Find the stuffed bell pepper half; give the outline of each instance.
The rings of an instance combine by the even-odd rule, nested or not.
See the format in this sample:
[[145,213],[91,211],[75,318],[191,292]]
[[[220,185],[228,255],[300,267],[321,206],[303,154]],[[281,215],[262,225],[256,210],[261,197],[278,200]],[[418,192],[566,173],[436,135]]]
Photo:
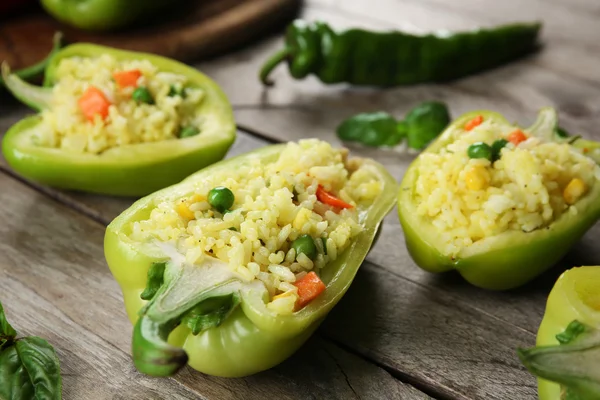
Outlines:
[[46,70],[44,87],[37,87],[24,82],[16,74],[11,74],[6,63],[2,67],[2,74],[7,88],[21,101],[39,111],[37,115],[28,117],[12,126],[5,135],[2,146],[4,156],[14,170],[25,177],[54,187],[106,194],[136,196],[145,195],[175,183],[194,172],[223,158],[235,139],[235,123],[229,102],[217,84],[195,69],[169,59],[144,53],[130,52],[89,44],[76,44],[65,47],[53,56]]
[[537,347],[518,351],[519,356],[526,367],[534,374],[538,376],[538,391],[540,400],[600,400],[600,266],[587,266],[574,268],[564,272],[557,281],[548,298],[545,313],[537,335]]
[[594,143],[574,137],[562,137],[557,127],[557,118],[554,109],[546,108],[541,111],[536,122],[528,129],[521,129],[496,113],[485,111],[470,112],[456,120],[411,164],[401,183],[398,208],[408,250],[417,265],[430,272],[442,272],[455,269],[469,282],[481,288],[500,290],[515,288],[529,281],[559,261],[567,252],[600,217],[600,169],[594,160],[599,158]]
[[299,142],[270,146],[221,162],[197,172],[180,183],[139,200],[108,226],[105,238],[105,253],[109,267],[121,287],[128,315],[134,325],[132,348],[134,363],[141,372],[155,376],[169,376],[186,364],[204,373],[228,377],[245,376],[273,367],[291,355],[310,335],[347,290],[376,237],[380,223],[395,204],[398,184],[381,165],[369,159],[347,158],[347,151],[335,149],[325,142],[310,138]]

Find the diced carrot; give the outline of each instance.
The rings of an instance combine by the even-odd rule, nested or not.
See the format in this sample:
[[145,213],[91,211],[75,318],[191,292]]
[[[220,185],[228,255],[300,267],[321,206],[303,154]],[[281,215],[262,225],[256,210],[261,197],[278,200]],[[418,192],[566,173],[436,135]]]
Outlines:
[[465,130],[469,131],[473,129],[482,123],[484,119],[483,116],[479,115],[478,115],[466,123],[464,127]]
[[330,205],[334,207],[347,209],[349,208],[353,208],[353,206],[340,199],[329,193],[319,184],[316,193],[317,199],[322,203]]
[[520,143],[528,139],[527,138],[527,137],[519,128],[508,135],[507,140],[512,143],[516,146]]
[[132,87],[136,87],[138,79],[142,76],[141,71],[137,69],[131,70],[121,71],[113,73],[113,77],[120,88]]
[[88,121],[93,121],[96,114],[99,114],[103,119],[108,116],[109,108],[111,104],[102,91],[94,86],[90,86],[78,100],[78,104],[81,111]]
[[300,309],[306,306],[309,302],[313,300],[323,292],[326,288],[325,284],[321,280],[313,270],[299,280],[293,284],[298,288],[298,299],[296,302],[296,310]]

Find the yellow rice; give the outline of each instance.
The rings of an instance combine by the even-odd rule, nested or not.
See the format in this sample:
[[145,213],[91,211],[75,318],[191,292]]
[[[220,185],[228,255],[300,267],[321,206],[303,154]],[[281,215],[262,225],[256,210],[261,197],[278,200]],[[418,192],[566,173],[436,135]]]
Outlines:
[[[231,270],[247,281],[261,280],[272,298],[266,307],[280,314],[292,314],[298,295],[294,282],[310,271],[318,272],[329,263],[337,259],[361,230],[357,208],[339,210],[318,201],[315,193],[319,184],[343,200],[360,208],[370,204],[381,192],[382,185],[368,168],[360,168],[356,171],[346,166],[345,151],[334,149],[328,143],[312,139],[287,144],[275,163],[263,163],[257,158],[236,170],[221,171],[197,183],[194,193],[185,198],[158,203],[148,219],[133,223],[130,236],[133,240],[143,242],[155,240],[172,245],[192,264],[201,264],[204,257],[213,256],[225,262]],[[217,186],[225,186],[235,194],[235,202],[231,211],[223,215],[210,206],[207,200],[208,191]],[[297,257],[290,243],[304,233],[311,235],[319,252],[314,261],[303,254]]]
[[[73,152],[99,153],[113,147],[137,143],[176,139],[181,126],[193,126],[201,130],[203,119],[196,110],[205,95],[202,89],[189,86],[188,79],[182,75],[161,71],[148,60],[136,60],[120,61],[107,54],[95,58],[73,57],[61,60],[56,71],[59,78],[52,90],[53,97],[51,107],[42,112],[42,123],[36,131],[34,139],[39,146],[54,147]],[[93,122],[87,121],[78,106],[78,100],[89,86],[94,86],[100,89],[111,103],[108,117],[104,120],[97,114]],[[114,72],[138,69],[143,73],[136,84],[146,87],[154,97],[155,104],[137,104],[131,97],[134,87],[118,88],[113,78]],[[179,90],[185,88],[185,99],[181,96],[167,96],[172,85]]]
[[[436,153],[422,153],[419,165],[415,192],[418,205],[417,213],[432,223],[441,235],[445,254],[456,255],[462,249],[481,239],[499,234],[508,230],[517,230],[528,232],[546,227],[565,212],[577,213],[577,201],[596,185],[600,175],[599,169],[593,161],[568,145],[545,141],[531,136],[516,146],[510,143],[502,150],[500,159],[493,163],[485,158],[470,159],[466,152],[470,145],[477,142],[484,142],[490,145],[497,139],[505,139],[516,127],[498,125],[490,121],[486,121],[470,131],[459,129],[453,135],[455,140]],[[574,193],[573,204],[568,204],[564,198],[573,188],[566,189],[574,179],[583,182],[584,193]]]

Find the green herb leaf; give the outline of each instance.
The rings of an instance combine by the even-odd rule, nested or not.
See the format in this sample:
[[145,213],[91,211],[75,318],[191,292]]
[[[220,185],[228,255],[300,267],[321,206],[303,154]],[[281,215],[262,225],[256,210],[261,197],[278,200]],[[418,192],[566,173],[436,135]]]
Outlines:
[[6,346],[11,344],[17,334],[16,330],[11,326],[7,320],[1,302],[0,305],[0,351]]
[[557,336],[560,345],[534,347],[529,349],[518,349],[518,355],[522,362],[529,371],[539,377],[560,384],[562,389],[561,400],[583,400],[600,399],[600,349],[600,330],[573,320],[568,326],[565,331]]
[[428,101],[420,104],[409,111],[406,116],[405,121],[408,126],[407,137],[408,143],[408,147],[419,150],[424,149],[429,143],[443,132],[450,122],[450,115],[447,107],[444,103],[436,101]]
[[404,137],[403,131],[398,129],[396,119],[389,114],[384,112],[377,112],[373,113],[361,113],[347,119],[338,126],[336,133],[341,140],[351,142],[358,142],[370,147],[387,146],[393,146],[401,142]]
[[557,340],[558,340],[560,344],[568,344],[574,341],[583,333],[588,329],[585,325],[576,320],[571,322],[563,332],[555,336]]
[[205,300],[187,313],[181,321],[191,329],[194,336],[208,329],[220,326],[237,307],[242,302],[238,293],[233,293],[228,295],[210,298]]
[[164,274],[167,262],[154,262],[148,271],[147,278],[147,283],[144,291],[140,294],[140,298],[144,300],[150,300],[154,297],[156,293],[163,284],[164,280]]
[[570,135],[565,129],[559,126],[557,126],[555,130],[556,135],[562,138],[568,138]]
[[60,362],[52,346],[44,339],[37,337],[28,337],[15,339],[16,332],[5,319],[1,303],[0,305],[0,329],[10,337],[9,341],[4,342],[4,347],[0,349],[0,399],[29,399],[60,400],[62,395],[62,381],[60,373]]

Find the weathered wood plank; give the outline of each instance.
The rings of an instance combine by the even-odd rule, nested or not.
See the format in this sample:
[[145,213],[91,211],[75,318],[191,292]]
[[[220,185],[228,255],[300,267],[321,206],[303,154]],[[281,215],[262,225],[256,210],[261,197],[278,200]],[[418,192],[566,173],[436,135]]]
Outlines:
[[381,369],[319,338],[315,338],[281,366],[269,371],[242,379],[224,379],[206,376],[187,368],[174,379],[149,379],[136,371],[129,357],[131,327],[123,309],[120,291],[105,264],[103,254],[103,226],[0,173],[0,220],[5,221],[0,227],[0,270],[3,274],[0,284],[0,297],[14,325],[23,334],[32,334],[44,337],[56,347],[65,376],[64,389],[65,399],[160,398],[201,398],[216,399],[239,398],[291,399],[324,398],[348,399],[363,396],[390,396],[400,399],[426,399],[425,395],[413,388],[400,382]]
[[439,389],[437,393],[445,398],[463,399],[536,399],[536,380],[521,366],[515,351],[517,347],[533,344],[533,335],[466,305],[443,292],[417,284],[400,275],[366,262],[361,268],[349,291],[326,321],[322,329],[327,336],[390,368],[409,382]]

